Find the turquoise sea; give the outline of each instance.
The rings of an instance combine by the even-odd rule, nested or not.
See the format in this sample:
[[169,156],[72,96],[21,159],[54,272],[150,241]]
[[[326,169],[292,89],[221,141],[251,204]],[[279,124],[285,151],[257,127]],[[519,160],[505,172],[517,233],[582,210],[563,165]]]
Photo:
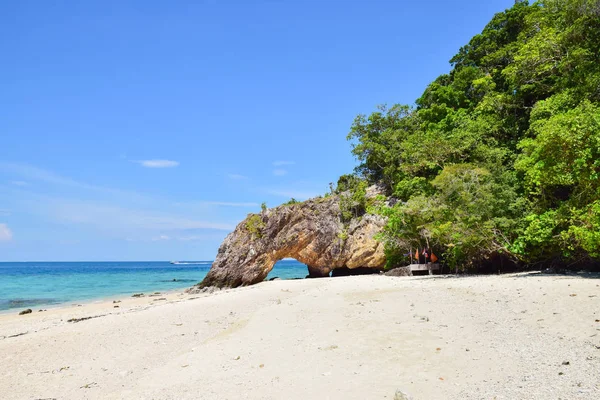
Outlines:
[[[210,268],[212,261],[202,261],[200,262],[186,262],[175,265],[168,262],[0,262],[0,311],[47,306],[145,292],[164,291],[189,287],[202,280]],[[277,263],[267,278],[278,277],[284,279],[304,278],[307,274],[307,266],[295,260],[282,260]]]

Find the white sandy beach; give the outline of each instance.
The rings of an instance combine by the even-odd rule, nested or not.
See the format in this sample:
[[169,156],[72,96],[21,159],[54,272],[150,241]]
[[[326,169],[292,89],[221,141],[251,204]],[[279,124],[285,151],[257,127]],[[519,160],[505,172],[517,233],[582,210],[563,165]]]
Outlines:
[[[190,295],[179,292],[156,297],[124,298],[116,305],[111,301],[56,308],[21,316],[14,314],[0,315],[0,398],[7,399],[391,399],[399,389],[418,399],[600,399],[600,279],[532,274],[479,277],[424,277],[398,278],[370,276],[270,282],[209,295]],[[96,317],[78,322],[67,322],[72,318]]]

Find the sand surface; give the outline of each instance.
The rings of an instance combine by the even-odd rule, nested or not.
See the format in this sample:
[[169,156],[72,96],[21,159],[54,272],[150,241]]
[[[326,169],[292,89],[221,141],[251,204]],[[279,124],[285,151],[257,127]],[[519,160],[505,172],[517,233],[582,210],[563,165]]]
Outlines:
[[[112,301],[57,308],[22,316],[0,314],[0,399],[392,399],[399,389],[418,399],[600,399],[600,278],[525,274],[481,277],[425,277],[397,278],[373,276],[271,282],[209,295],[189,295],[178,292],[156,297],[124,298],[116,305]],[[95,317],[78,322],[67,322],[72,318]]]

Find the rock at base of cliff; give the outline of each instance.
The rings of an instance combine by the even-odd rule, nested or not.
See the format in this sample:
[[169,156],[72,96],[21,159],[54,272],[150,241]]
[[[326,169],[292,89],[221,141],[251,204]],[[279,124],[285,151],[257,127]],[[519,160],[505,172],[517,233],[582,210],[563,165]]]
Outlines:
[[200,287],[196,285],[184,291],[188,294],[211,294],[217,292],[221,290],[221,288],[214,286],[204,287]]
[[413,276],[412,272],[410,267],[398,267],[386,272],[385,275],[388,276],[397,276],[395,277],[404,276]]

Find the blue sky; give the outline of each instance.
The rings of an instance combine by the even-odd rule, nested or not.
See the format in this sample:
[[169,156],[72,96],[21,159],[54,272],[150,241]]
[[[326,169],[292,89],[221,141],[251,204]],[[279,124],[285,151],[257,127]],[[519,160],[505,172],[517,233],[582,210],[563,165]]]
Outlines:
[[351,172],[355,164],[345,137],[356,114],[372,112],[377,104],[412,103],[432,79],[449,70],[448,60],[499,11],[511,6],[513,0],[420,2],[307,0],[285,1],[21,1],[0,3],[0,50],[0,110],[0,261],[55,260],[213,260],[221,240],[249,213],[258,211],[263,200],[271,207],[293,198],[302,199],[326,192],[339,175]]

